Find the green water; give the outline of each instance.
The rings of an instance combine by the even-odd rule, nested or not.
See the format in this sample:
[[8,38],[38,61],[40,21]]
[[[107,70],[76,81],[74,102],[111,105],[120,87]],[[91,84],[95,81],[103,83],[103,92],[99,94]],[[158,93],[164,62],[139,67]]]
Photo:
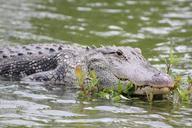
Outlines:
[[[192,75],[192,0],[111,0],[20,0],[0,0],[0,41],[1,45],[37,43],[67,42],[70,43],[74,42],[85,45],[119,45],[137,47],[141,48],[144,56],[155,66],[163,70],[165,67],[164,60],[169,54],[171,47],[179,59],[179,63],[173,69],[174,72],[183,76]],[[173,105],[170,101],[155,101],[152,105],[142,100],[134,100],[118,103],[103,100],[88,102],[84,102],[77,100],[75,91],[62,87],[51,87],[32,85],[27,85],[2,81],[0,84],[0,127],[41,127],[98,128],[106,128],[110,127],[119,128],[137,128],[154,128],[192,127],[192,104]]]

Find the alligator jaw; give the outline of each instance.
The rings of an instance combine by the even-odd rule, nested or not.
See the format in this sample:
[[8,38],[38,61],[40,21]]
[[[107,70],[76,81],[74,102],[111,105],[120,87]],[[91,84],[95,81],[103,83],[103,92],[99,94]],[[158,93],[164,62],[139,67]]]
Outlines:
[[[174,82],[173,81],[168,85],[139,85],[133,84],[135,89],[134,88],[135,92],[134,90],[133,94],[138,95],[147,95],[151,93],[154,95],[165,94],[169,93],[172,89],[173,91],[174,86]],[[122,81],[126,83],[130,82],[131,81],[125,78],[120,78],[116,77],[121,81]]]
[[174,82],[172,78],[166,74],[164,75],[159,75],[159,77],[155,79],[154,77],[154,82],[150,82],[150,81],[148,82],[149,84],[142,86],[143,85],[139,86],[135,86],[136,88],[134,94],[142,95],[155,94],[153,95],[160,94],[165,94],[169,93],[172,89],[173,91],[174,86]]
[[157,87],[146,85],[144,86],[135,86],[135,89],[134,94],[139,95],[146,95],[151,93],[155,95],[161,94],[165,94],[169,93],[172,89],[172,87],[165,87],[167,86],[163,87]]
[[167,94],[168,93],[172,90],[173,90],[174,86],[174,82],[172,78],[166,74],[162,74],[164,73],[156,75],[155,76],[152,80],[140,82],[139,80],[138,82],[127,78],[126,77],[122,77],[116,76],[119,80],[124,82],[125,83],[132,82],[134,86],[135,89],[134,90],[133,94],[138,95],[146,95],[150,94],[157,95]]

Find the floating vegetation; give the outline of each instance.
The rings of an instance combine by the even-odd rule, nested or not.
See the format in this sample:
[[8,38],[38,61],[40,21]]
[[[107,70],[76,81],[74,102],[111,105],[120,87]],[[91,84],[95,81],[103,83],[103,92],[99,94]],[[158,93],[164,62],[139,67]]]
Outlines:
[[[110,100],[115,101],[125,100],[129,100],[129,98],[128,97],[133,93],[134,89],[134,87],[132,83],[131,82],[126,85],[125,85],[119,81],[119,82],[116,86],[114,85],[110,87],[104,88],[101,89],[99,86],[99,79],[98,79],[95,71],[93,70],[88,73],[90,74],[86,74],[83,70],[81,66],[77,66],[75,70],[75,72],[77,79],[79,87],[80,87],[79,98],[90,100],[93,100],[97,98]],[[86,84],[83,82],[87,81]]]
[[[78,81],[77,81],[80,88],[79,98],[80,97],[86,98],[87,96],[88,100],[90,98],[97,93],[98,93],[98,88],[99,90],[98,86],[99,80],[97,78],[95,71],[91,70],[89,74],[86,74],[83,70],[81,66],[77,66],[75,70],[75,73]],[[84,83],[87,79],[88,83],[85,87],[85,83]]]
[[[173,103],[177,103],[176,104],[184,102],[182,103],[190,103],[190,98],[192,95],[192,79],[189,75],[187,79],[188,80],[184,80],[184,78],[180,77],[182,76],[176,74],[172,72],[172,67],[178,64],[180,59],[175,55],[174,54],[173,48],[170,49],[169,58],[168,58],[165,60],[166,62],[166,70],[167,74],[171,75],[174,79],[174,87],[171,94],[172,95],[172,99]],[[185,86],[185,87],[182,86],[186,85]]]

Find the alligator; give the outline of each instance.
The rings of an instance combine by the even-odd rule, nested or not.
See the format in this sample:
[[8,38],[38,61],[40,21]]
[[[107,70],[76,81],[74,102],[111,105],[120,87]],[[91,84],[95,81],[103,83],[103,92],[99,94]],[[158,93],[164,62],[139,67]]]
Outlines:
[[[77,45],[63,44],[30,44],[26,45],[6,46],[0,48],[0,80],[23,81],[37,82],[58,85],[62,85],[72,87],[78,87],[77,82],[77,77],[75,73],[76,68],[80,66],[86,73],[88,73],[93,70],[94,70],[99,80],[99,87],[104,88],[117,85],[120,81],[124,84],[131,82],[134,84],[135,88],[134,94],[140,95],[144,95],[148,92],[155,94],[165,94],[171,91],[174,85],[173,79],[167,74],[159,70],[154,67],[143,57],[140,49],[126,46],[111,46],[99,47],[95,48]],[[85,78],[84,84],[89,84],[89,78]]]

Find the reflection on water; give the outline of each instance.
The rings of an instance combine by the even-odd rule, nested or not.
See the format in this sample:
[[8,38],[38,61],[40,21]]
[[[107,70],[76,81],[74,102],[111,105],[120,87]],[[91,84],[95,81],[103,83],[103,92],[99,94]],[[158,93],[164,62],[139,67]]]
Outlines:
[[[19,44],[50,42],[74,42],[87,45],[114,45],[128,45],[141,48],[145,57],[158,68],[165,68],[164,60],[169,54],[171,47],[179,58],[179,63],[173,70],[178,73],[184,75],[192,74],[192,4],[191,0],[163,0],[159,1],[149,0],[142,1],[124,0],[112,0],[108,1],[98,0],[87,0],[83,1],[73,0],[9,0],[1,0],[0,9],[0,44],[6,44],[21,43]],[[76,99],[76,91],[59,87],[57,88],[31,85],[27,86],[17,83],[1,83],[0,88],[0,127],[21,125],[26,126],[46,126],[55,127],[59,126],[68,127],[87,127],[91,128],[110,127],[117,127],[121,128],[130,127],[154,127],[161,128],[188,127],[192,127],[192,114],[191,105],[185,106],[174,106],[168,101],[155,102],[152,106],[142,101],[137,100],[124,103],[114,103],[106,101],[83,102]]]

